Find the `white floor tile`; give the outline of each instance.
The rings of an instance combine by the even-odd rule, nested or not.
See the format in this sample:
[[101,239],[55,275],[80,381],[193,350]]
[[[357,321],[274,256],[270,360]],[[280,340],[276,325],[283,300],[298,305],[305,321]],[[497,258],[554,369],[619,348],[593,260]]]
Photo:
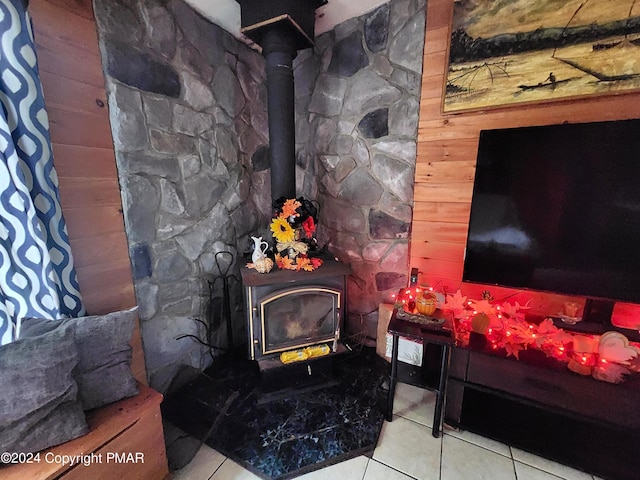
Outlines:
[[394,414],[409,419],[426,426],[432,427],[436,396],[434,392],[421,388],[402,383],[396,384],[396,390],[394,398]]
[[242,467],[233,461],[227,458],[211,478],[210,480],[260,480],[260,478]]
[[517,478],[517,480],[560,480],[560,477],[557,476],[538,469],[523,463],[515,461],[515,467]]
[[370,458],[363,456],[359,456],[334,465],[329,466],[301,476],[296,478],[299,480],[325,480],[329,479],[352,480],[362,480]]
[[522,450],[513,447],[511,448],[513,459],[515,460],[529,465],[567,480],[592,480],[592,475],[586,473],[550,460],[543,458]]
[[397,471],[377,461],[372,459],[367,466],[366,473],[363,480],[413,480],[413,478]]
[[190,463],[183,468],[174,472],[173,480],[208,480],[226,459],[226,457],[215,450],[203,444]]
[[461,439],[492,451],[507,457],[511,458],[511,452],[509,446],[507,445],[482,436],[466,431],[445,429],[444,431],[446,435],[450,435],[457,438]]
[[513,462],[511,459],[454,437],[447,435],[443,438],[441,480],[516,480]]
[[436,439],[432,435],[432,429],[395,415],[392,422],[384,422],[378,443],[373,455],[373,459],[413,477],[419,480],[435,480],[439,479],[441,446],[441,438]]

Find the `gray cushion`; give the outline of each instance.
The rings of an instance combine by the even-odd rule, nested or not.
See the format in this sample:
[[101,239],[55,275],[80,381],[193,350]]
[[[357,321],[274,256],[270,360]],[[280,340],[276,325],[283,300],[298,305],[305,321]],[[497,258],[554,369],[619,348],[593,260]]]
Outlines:
[[78,388],[72,373],[78,359],[72,327],[55,330],[36,337],[22,339],[0,347],[0,452],[35,452],[70,440],[85,434],[88,430],[82,406],[77,399]]
[[130,341],[135,324],[136,308],[129,310],[100,315],[54,321],[34,318],[24,319],[21,330],[21,337],[28,337],[63,326],[69,326],[75,331],[75,342],[78,352],[78,367],[75,376],[79,389],[79,398],[85,410],[96,408],[137,394],[138,386],[130,367],[132,355]]

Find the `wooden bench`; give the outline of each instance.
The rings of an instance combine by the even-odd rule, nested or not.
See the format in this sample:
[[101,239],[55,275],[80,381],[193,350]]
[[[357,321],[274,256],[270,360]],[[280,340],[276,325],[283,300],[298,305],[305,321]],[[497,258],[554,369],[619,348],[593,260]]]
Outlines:
[[162,479],[168,476],[168,470],[160,409],[162,394],[140,383],[138,396],[128,398],[94,410],[87,412],[87,420],[90,430],[88,434],[39,453],[32,463],[18,464],[0,467],[0,477],[4,480],[46,480],[55,479],[76,480],[118,478],[125,480],[147,480]]

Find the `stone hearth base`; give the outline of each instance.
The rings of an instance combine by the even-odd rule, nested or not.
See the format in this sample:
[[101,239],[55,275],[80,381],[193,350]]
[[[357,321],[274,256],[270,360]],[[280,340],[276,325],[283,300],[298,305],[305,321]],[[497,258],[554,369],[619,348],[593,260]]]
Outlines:
[[255,362],[219,356],[212,366],[190,383],[167,397],[162,406],[163,418],[201,442],[205,443],[264,479],[286,479],[369,452],[375,448],[382,425],[386,391],[382,387],[388,377],[388,364],[376,354],[374,349],[365,347],[360,351],[341,356],[334,364],[333,385],[311,389],[307,392],[274,400],[263,397],[260,374]]

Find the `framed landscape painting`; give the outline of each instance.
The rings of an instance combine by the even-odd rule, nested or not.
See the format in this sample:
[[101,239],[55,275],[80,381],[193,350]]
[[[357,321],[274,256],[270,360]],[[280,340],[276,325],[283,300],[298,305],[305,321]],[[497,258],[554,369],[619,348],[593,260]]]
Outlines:
[[614,94],[640,89],[640,0],[455,0],[449,46],[449,60],[443,107],[443,113],[492,108],[526,102],[550,101],[594,94]]

